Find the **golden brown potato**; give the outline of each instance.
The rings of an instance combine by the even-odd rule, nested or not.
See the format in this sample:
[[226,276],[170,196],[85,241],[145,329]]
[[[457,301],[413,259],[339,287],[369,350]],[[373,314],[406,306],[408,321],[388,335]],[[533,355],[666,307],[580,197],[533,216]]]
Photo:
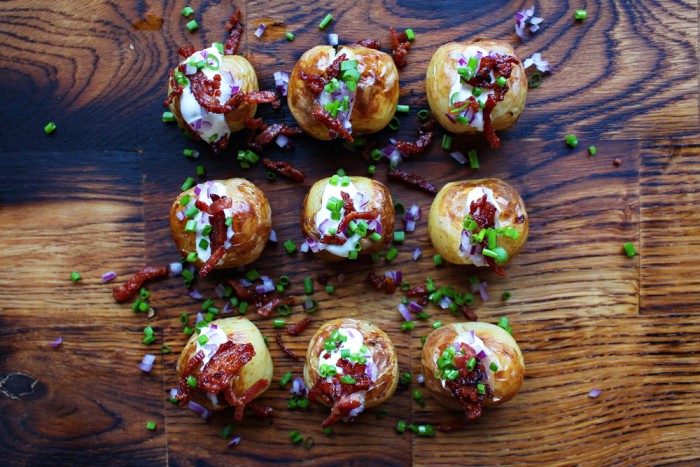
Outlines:
[[[463,407],[448,388],[443,384],[443,380],[435,377],[438,367],[437,362],[444,350],[458,342],[462,345],[467,344],[477,353],[484,349],[485,357],[478,360],[487,377],[481,381],[493,390],[493,398],[485,398],[480,405],[493,406],[501,404],[513,398],[518,392],[524,379],[525,371],[524,359],[517,343],[507,331],[496,325],[480,322],[468,322],[445,325],[432,332],[427,339],[422,352],[422,363],[425,384],[433,396],[445,406],[458,408]],[[493,371],[489,368],[491,363],[497,364],[497,370]]]
[[[202,267],[216,255],[217,250],[222,243],[225,250],[222,258],[213,265],[209,265],[215,269],[225,269],[250,264],[260,256],[268,240],[271,230],[271,208],[262,191],[249,181],[239,178],[224,180],[208,181],[181,193],[173,203],[170,213],[170,225],[174,240],[181,254],[186,258],[190,252],[197,252],[196,266]],[[196,199],[207,205],[212,215],[200,211],[190,219],[195,220],[196,232],[185,231],[189,219],[185,213],[195,205]],[[220,206],[224,206],[222,219],[232,218],[232,226],[225,226],[226,236],[223,242],[219,240],[214,227],[221,222],[222,214],[214,215],[215,209],[221,211]],[[223,201],[212,202],[211,194],[227,198]],[[207,225],[211,226],[212,232],[208,235],[204,234]],[[183,206],[181,202],[186,196],[191,200]],[[206,248],[202,248],[201,241],[206,240]]]
[[357,60],[357,70],[361,73],[349,119],[352,126],[351,132],[353,136],[375,133],[384,128],[391,120],[394,115],[399,95],[399,78],[397,69],[391,57],[386,53],[356,45],[340,46],[337,52],[330,46],[317,46],[304,53],[296,64],[291,74],[288,89],[288,103],[294,117],[304,131],[319,140],[332,140],[328,127],[321,123],[312,115],[312,111],[333,100],[328,93],[315,93],[301,78],[302,71],[308,74],[315,74],[326,78],[326,68],[330,66],[336,58],[344,54],[347,60]]
[[[199,334],[194,333],[185,346],[178,360],[177,366],[178,380],[191,376],[198,378],[198,386],[194,388],[187,388],[189,399],[210,409],[219,410],[229,406],[223,390],[217,394],[213,394],[202,388],[202,382],[201,373],[207,363],[214,358],[221,344],[229,341],[235,344],[251,344],[255,355],[241,367],[230,377],[230,382],[225,386],[232,388],[234,396],[240,397],[257,382],[259,386],[255,397],[257,397],[269,387],[273,372],[273,363],[266,344],[259,330],[252,322],[242,317],[232,317],[212,321],[208,327],[204,327]],[[196,354],[201,351],[205,354],[204,360],[195,366],[190,373],[186,373],[188,366]],[[198,340],[201,335],[206,335],[209,340],[204,346],[200,345]],[[258,383],[263,379],[265,383]]]
[[[343,418],[353,418],[364,409],[376,406],[387,400],[393,395],[398,383],[398,365],[396,352],[388,335],[368,321],[343,318],[330,321],[321,326],[311,339],[306,355],[304,370],[304,380],[310,390],[309,397],[333,408],[331,415],[323,424],[327,426]],[[356,384],[366,388],[357,390],[355,385],[342,384],[344,394],[334,394],[332,388],[343,374],[340,365],[354,365]],[[329,339],[333,339],[334,331],[338,331],[342,336],[347,336],[347,340],[338,342],[338,347],[330,352],[324,348],[324,342]],[[364,364],[340,357],[343,349],[349,349],[351,353],[367,359]],[[328,365],[338,372],[335,376],[327,376],[322,379],[319,374],[323,365]],[[366,352],[361,352],[362,345],[366,347]],[[356,405],[348,405],[355,401]]]
[[[517,233],[507,232],[496,235],[497,247],[503,249],[507,255],[506,261],[498,263],[499,259],[495,259],[497,266],[505,264],[521,250],[528,236],[529,223],[524,201],[513,187],[499,179],[489,178],[479,180],[451,182],[444,186],[436,196],[432,204],[429,215],[429,232],[432,244],[440,255],[447,261],[456,264],[473,264],[480,267],[489,265],[487,257],[480,251],[488,246],[487,236],[481,244],[471,245],[469,237],[478,232],[479,228],[471,232],[465,231],[465,218],[471,211],[472,202],[481,200],[485,194],[488,202],[496,208],[493,222],[485,222],[480,227],[496,229],[511,229]],[[476,210],[474,214],[479,214],[482,210]]]
[[[470,98],[489,107],[488,96],[494,95],[494,100],[502,88],[495,83],[500,73],[488,70],[491,83],[486,85],[484,80],[479,78],[479,73],[468,81],[475,85],[468,84],[461,79],[458,69],[465,68],[470,57],[476,57],[479,52],[485,57],[494,54],[513,57],[517,60],[507,80],[508,89],[501,102],[497,102],[490,114],[490,120],[494,130],[502,130],[511,127],[517,120],[524,109],[528,85],[525,71],[520,60],[511,46],[504,42],[495,40],[477,39],[466,42],[445,44],[436,51],[429,64],[426,75],[426,91],[429,104],[434,116],[443,127],[452,133],[474,133],[485,131],[488,127],[483,123],[488,117],[488,110],[481,109],[469,114],[467,109],[461,112],[451,112],[456,103],[461,103]],[[479,72],[487,72],[486,66],[489,62],[482,59],[477,67]],[[464,123],[456,121],[456,116],[466,117],[470,122]],[[480,96],[473,96],[474,87],[482,89]],[[497,147],[490,138],[487,134],[492,147]]]
[[[361,248],[358,253],[359,256],[365,256],[384,250],[393,237],[394,221],[394,209],[390,194],[386,186],[380,182],[364,177],[355,176],[345,177],[334,176],[317,181],[309,191],[304,201],[301,216],[301,225],[304,236],[312,240],[312,251],[318,247],[318,256],[326,260],[337,261],[347,258],[351,251],[355,251],[354,244],[359,241]],[[329,235],[329,229],[336,229],[346,219],[355,216],[366,221],[369,225],[366,237],[348,232],[348,236]],[[333,197],[342,201],[342,192],[346,193],[353,201],[354,208],[360,214],[348,214],[344,207],[341,211],[341,220],[331,220],[331,212],[327,208],[328,201]],[[325,237],[336,237],[339,244],[331,244],[320,241]],[[381,239],[375,241],[370,238],[373,232],[381,233]],[[348,187],[341,186],[349,181]]]
[[[193,136],[211,144],[213,148],[226,147],[230,134],[243,129],[245,120],[255,115],[256,105],[244,102],[237,108],[230,112],[222,114],[211,113],[202,108],[195,98],[191,90],[191,85],[188,79],[181,96],[175,96],[169,105],[170,110],[174,115],[178,124]],[[221,77],[219,102],[224,103],[231,97],[232,91],[244,93],[258,90],[258,81],[255,71],[250,63],[243,57],[236,55],[222,55],[216,47],[212,46],[203,51],[199,51],[181,63],[186,65],[193,57],[195,62],[199,60],[206,60],[211,66],[205,66],[201,70],[209,80],[213,80],[217,75]],[[196,73],[197,67],[189,66],[185,73],[189,75]],[[216,143],[225,138],[225,145]],[[172,93],[172,88],[169,83],[168,94]],[[206,51],[206,59],[202,53]]]

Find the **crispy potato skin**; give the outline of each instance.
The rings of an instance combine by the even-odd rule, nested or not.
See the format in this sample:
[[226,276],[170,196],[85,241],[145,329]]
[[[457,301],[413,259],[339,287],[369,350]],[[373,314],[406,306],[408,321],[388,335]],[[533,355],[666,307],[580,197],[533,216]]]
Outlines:
[[[246,93],[259,90],[257,76],[251,64],[244,57],[237,55],[224,55],[220,67],[220,72],[230,71],[234,78],[242,81],[240,92]],[[244,102],[235,110],[224,115],[231,133],[237,132],[245,127],[244,123],[248,117],[252,118],[255,114],[257,107],[256,105]],[[172,112],[179,126],[192,133],[183,118],[180,109],[180,96],[175,96],[169,106],[170,111]],[[169,83],[168,88],[168,95],[173,90]]]
[[444,405],[455,408],[462,408],[450,391],[442,386],[440,380],[434,377],[437,367],[436,362],[443,350],[453,343],[458,335],[473,331],[491,351],[490,359],[498,365],[498,370],[493,373],[493,380],[487,381],[494,392],[493,400],[484,399],[482,406],[495,406],[506,402],[513,398],[518,392],[524,379],[525,371],[524,359],[518,345],[509,333],[496,325],[482,322],[465,322],[443,326],[432,332],[427,339],[422,352],[422,364],[425,384],[433,396]]
[[333,330],[341,328],[351,328],[359,330],[363,336],[365,345],[369,348],[378,369],[378,376],[372,387],[367,392],[364,407],[370,408],[378,405],[389,399],[393,394],[397,386],[399,374],[397,356],[393,345],[387,334],[374,325],[367,321],[347,318],[342,318],[330,321],[321,326],[314,335],[310,342],[306,355],[306,361],[304,367],[304,378],[306,385],[310,388],[314,386],[319,376],[319,357],[324,350],[323,344],[325,339],[329,338]]
[[384,128],[391,120],[394,114],[399,95],[399,78],[397,69],[391,57],[383,52],[355,45],[340,47],[337,54],[332,46],[317,46],[304,53],[296,64],[290,76],[287,99],[291,111],[297,122],[305,132],[319,140],[331,140],[328,128],[313,117],[310,113],[318,107],[318,96],[300,78],[301,71],[324,76],[325,69],[339,56],[344,53],[347,59],[358,60],[358,70],[361,74],[356,93],[355,102],[351,116],[352,130],[353,136],[375,133]]
[[[444,186],[437,194],[431,206],[429,217],[429,234],[433,245],[438,252],[445,260],[454,264],[475,264],[468,256],[461,256],[459,250],[464,217],[468,211],[467,200],[470,192],[474,189],[484,187],[492,190],[501,210],[499,217],[502,226],[510,226],[519,232],[519,238],[515,240],[501,234],[498,239],[499,245],[507,251],[510,260],[521,250],[525,243],[529,232],[529,222],[524,202],[520,196],[514,188],[502,180],[494,178],[488,178],[479,180],[451,182]],[[524,221],[520,223],[515,222],[519,216],[524,216]]]
[[435,53],[431,59],[426,74],[426,91],[429,105],[435,118],[447,130],[454,133],[478,133],[479,131],[470,126],[458,123],[452,123],[445,115],[449,110],[450,88],[460,79],[457,70],[457,60],[450,56],[454,53],[463,53],[470,49],[479,48],[487,53],[491,51],[516,57],[521,62],[513,70],[508,84],[510,89],[505,95],[503,100],[497,104],[491,115],[492,124],[495,130],[503,130],[513,126],[524,109],[526,100],[528,86],[527,79],[522,63],[512,47],[503,41],[484,39],[476,39],[460,43],[454,42],[443,45]]
[[[350,176],[350,181],[362,192],[371,196],[368,204],[363,210],[377,210],[381,216],[382,230],[382,239],[375,242],[367,237],[360,240],[363,249],[359,251],[359,256],[367,256],[377,252],[383,251],[393,238],[394,222],[394,208],[388,188],[380,182],[366,177]],[[311,237],[317,241],[321,238],[315,223],[315,216],[322,208],[321,203],[324,190],[330,178],[326,178],[316,182],[306,195],[302,208],[301,221],[302,230],[305,237]],[[328,261],[341,261],[345,258],[321,249],[316,255],[321,258]]]
[[[252,263],[260,256],[268,240],[272,228],[271,223],[271,209],[268,201],[261,190],[249,181],[239,178],[220,180],[214,181],[224,185],[227,190],[227,196],[233,200],[233,227],[234,235],[231,239],[232,246],[228,249],[215,269],[226,269]],[[172,205],[170,213],[170,227],[176,245],[182,256],[186,257],[189,252],[196,251],[195,240],[195,234],[184,231],[187,218],[181,221],[176,218],[177,211],[184,211],[186,207],[180,206],[180,199],[188,194],[195,198],[194,187],[179,195]],[[194,264],[198,267],[203,266],[204,262],[199,259]]]
[[[250,387],[260,379],[268,380],[267,390],[271,382],[273,373],[273,363],[269,351],[259,330],[253,323],[243,317],[232,317],[212,321],[210,324],[214,324],[224,331],[232,342],[241,344],[252,343],[256,353],[252,360],[245,364],[231,380],[235,395],[240,396]],[[196,353],[198,335],[194,333],[190,338],[179,357],[177,365],[178,380],[182,375],[189,361]],[[191,400],[211,409],[220,410],[228,406],[223,396],[218,398],[219,402],[218,406],[214,406],[204,390],[192,391]],[[195,376],[199,374],[200,369],[195,369],[191,374]]]

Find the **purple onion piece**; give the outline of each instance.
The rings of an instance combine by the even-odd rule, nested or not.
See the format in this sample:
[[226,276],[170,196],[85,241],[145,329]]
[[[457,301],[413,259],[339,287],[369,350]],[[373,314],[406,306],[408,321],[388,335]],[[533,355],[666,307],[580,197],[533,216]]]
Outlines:
[[277,243],[278,241],[276,230],[272,229],[268,240],[271,242]]
[[55,348],[59,347],[62,344],[63,340],[61,336],[59,336],[56,340],[48,344],[48,346]]
[[202,418],[206,420],[210,418],[211,416],[211,411],[209,410],[205,407],[195,402],[191,401],[188,402],[188,407]]
[[201,312],[198,312],[197,315],[196,320],[196,324],[204,320],[204,318]]
[[218,284],[215,289],[215,293],[219,298],[223,298],[226,288],[227,287],[222,284]]
[[232,306],[230,302],[231,301],[227,301],[224,306],[223,310],[222,311],[223,314],[227,314],[233,312],[234,310],[233,304]]
[[398,310],[406,321],[412,321],[412,317],[408,308],[405,304],[402,303],[398,305]]
[[192,289],[192,290],[188,292],[188,294],[191,298],[196,299],[198,300],[203,299],[203,295],[197,290],[196,289]]
[[229,448],[237,446],[241,442],[241,438],[242,437],[238,436],[230,440],[228,444],[228,446]]
[[181,262],[175,262],[169,264],[170,274],[174,277],[181,275],[183,267]]
[[102,276],[102,281],[104,282],[108,282],[112,280],[117,277],[117,276],[116,272],[112,271],[105,273]]
[[589,397],[593,398],[597,398],[602,392],[601,390],[597,389],[592,389],[588,394]]
[[423,311],[424,307],[422,306],[418,303],[414,301],[410,301],[408,305],[409,310],[416,313],[419,313]]
[[422,253],[422,249],[420,248],[416,248],[413,253],[412,257],[413,261],[417,261],[421,255]]
[[184,211],[178,211],[177,210],[176,217],[179,221],[183,221],[185,217],[185,215]]
[[405,230],[407,232],[413,232],[415,231],[416,223],[415,221],[406,221]]

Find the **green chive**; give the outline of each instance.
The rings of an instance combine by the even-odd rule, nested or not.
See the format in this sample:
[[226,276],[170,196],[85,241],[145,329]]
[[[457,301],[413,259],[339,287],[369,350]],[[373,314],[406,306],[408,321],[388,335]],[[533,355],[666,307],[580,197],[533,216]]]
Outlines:
[[536,72],[532,74],[532,75],[528,82],[529,89],[530,88],[536,88],[540,86],[542,82],[542,77],[540,73]]
[[498,366],[495,362],[491,362],[490,366],[489,367],[491,371],[498,371]]
[[248,305],[248,303],[243,301],[244,302],[240,302],[238,310],[238,313],[242,315],[245,314],[246,314]]
[[422,407],[425,407],[425,401],[423,396],[419,389],[417,389],[412,392],[412,396],[415,401]]
[[198,29],[198,25],[196,20],[192,20],[186,24],[186,29],[187,27],[188,31],[192,32]]
[[46,134],[49,134],[55,131],[56,129],[56,124],[53,122],[49,122],[44,126],[44,130]]
[[475,357],[473,357],[468,361],[467,365],[467,369],[470,371],[473,371],[476,367],[477,361]]
[[588,149],[590,155],[596,155],[597,151],[595,146],[589,146]]
[[139,297],[143,300],[147,300],[150,296],[150,292],[147,290],[143,288],[141,288],[139,292]]
[[188,326],[185,326],[183,329],[183,333],[184,333],[189,336],[193,334],[193,332],[194,332],[192,328]]
[[410,111],[410,107],[407,105],[397,105],[396,108],[396,112],[399,113],[407,113]]
[[354,384],[356,383],[356,379],[349,375],[344,375],[339,378],[340,382],[344,383],[345,384]]
[[194,184],[194,179],[191,177],[187,177],[185,181],[182,185],[181,187],[181,191],[185,191],[191,188]]
[[290,282],[289,276],[285,275],[281,275],[278,280],[279,284],[280,284],[286,287],[287,286],[291,283]]
[[485,385],[481,383],[477,384],[477,390],[478,394],[482,395],[485,394]]
[[305,449],[310,449],[314,446],[315,442],[313,437],[307,437],[302,444]]
[[388,125],[389,128],[395,131],[399,129],[400,125],[400,122],[396,116],[394,116]]
[[628,257],[632,257],[636,255],[638,253],[637,252],[632,242],[628,242],[624,244],[624,250]]
[[81,279],[81,274],[78,272],[71,272],[70,277],[70,279],[74,282],[76,282]]
[[574,15],[575,19],[581,21],[581,20],[585,20],[587,16],[587,11],[585,10],[576,10]]
[[192,233],[196,232],[197,222],[191,219],[186,222],[186,224],[183,231],[187,232]]
[[404,242],[405,238],[405,232],[403,231],[395,231],[394,234],[394,242],[400,243]]
[[470,166],[473,169],[478,169],[480,166],[478,156],[476,150],[471,150],[467,153]]
[[188,376],[187,379],[187,383],[190,387],[194,387],[193,388],[197,386],[197,379],[193,376]]
[[233,424],[230,424],[223,428],[221,432],[219,432],[219,437],[222,439],[226,440],[232,433],[235,427]]
[[408,41],[413,41],[415,38],[415,34],[413,30],[409,28],[410,29],[406,29],[405,32]]
[[201,177],[205,175],[205,169],[203,165],[198,165],[196,168],[196,174]]
[[198,337],[198,342],[200,346],[203,346],[207,344],[209,340],[209,338],[205,335],[203,334]]
[[189,319],[189,315],[186,312],[181,314],[180,319],[181,324],[185,325],[188,323]]
[[502,316],[499,320],[497,325],[500,327],[505,329],[505,328],[509,326],[509,321],[507,317],[506,316]]
[[285,35],[285,37],[289,42],[293,41],[295,37],[293,33],[289,32],[288,31]]
[[504,76],[500,76],[497,80],[497,85],[500,87],[502,87],[506,85],[507,84],[507,80]]
[[381,151],[377,149],[373,149],[370,154],[370,158],[371,156],[372,160],[377,161],[381,160],[382,156],[382,155]]
[[319,25],[319,29],[325,29],[332,20],[333,19],[333,15],[328,13],[320,23]]
[[303,279],[303,281],[305,294],[312,294],[313,292],[313,281],[311,277],[307,277]]
[[273,327],[277,329],[282,328],[285,326],[285,320],[280,318],[278,318],[273,320]]
[[566,143],[569,147],[574,148],[578,145],[578,140],[576,136],[572,135],[567,135],[565,138]]
[[441,148],[448,151],[451,150],[452,138],[453,137],[447,134],[443,134],[442,144]]
[[296,250],[296,246],[294,242],[290,239],[291,240],[287,240],[284,244],[284,247],[286,251],[289,255],[293,254]]
[[289,382],[292,378],[292,373],[289,371],[281,378],[279,383],[282,388],[287,384],[289,383]]
[[396,258],[396,257],[398,254],[398,249],[394,248],[392,248],[387,252],[386,256],[386,260],[389,261],[391,261]]
[[149,422],[146,422],[146,428],[151,431],[155,430],[157,426],[156,422],[151,421],[147,421]]
[[369,165],[368,169],[368,173],[371,175],[374,175],[376,170],[376,169],[375,165]]
[[248,281],[253,282],[260,278],[260,274],[255,269],[251,269],[245,273],[245,276]]
[[430,113],[428,110],[424,109],[418,112],[418,117],[422,120],[427,120],[430,114]]
[[435,266],[439,266],[443,264],[443,260],[441,256],[442,255],[437,254],[433,256],[433,261]]
[[378,241],[382,239],[382,235],[376,232],[374,232],[370,235],[370,239],[374,241]]
[[188,263],[189,262],[192,263],[197,261],[198,260],[198,256],[197,252],[191,252],[187,255],[186,259]]
[[275,172],[269,171],[266,174],[266,178],[270,181],[272,181],[276,180],[277,176]]
[[507,291],[504,291],[502,295],[502,300],[505,300],[503,301],[510,299],[512,295],[511,292]]
[[181,12],[183,16],[187,17],[188,16],[195,12],[194,11],[190,6],[187,6],[183,8]]
[[166,112],[163,112],[162,119],[163,122],[171,122],[175,121],[175,118],[173,113],[168,111],[164,111]]
[[434,329],[438,329],[438,328],[442,327],[442,323],[439,321],[437,321],[433,323],[433,327]]
[[143,340],[143,342],[144,344],[149,345],[154,342],[155,342],[156,338],[155,336],[151,335],[150,336],[146,336]]
[[406,422],[402,420],[401,420],[397,423],[396,430],[396,431],[400,433],[404,433],[406,429]]
[[225,221],[225,225],[229,227],[232,225],[233,219],[232,217],[227,217]]
[[335,293],[335,289],[334,286],[330,285],[327,285],[325,288],[326,293],[330,294],[334,294]]

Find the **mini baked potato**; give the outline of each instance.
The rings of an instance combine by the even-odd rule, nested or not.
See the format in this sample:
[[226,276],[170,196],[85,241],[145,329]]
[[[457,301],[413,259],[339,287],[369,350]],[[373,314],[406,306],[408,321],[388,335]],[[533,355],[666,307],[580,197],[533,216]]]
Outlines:
[[[386,186],[380,182],[364,177],[335,175],[316,182],[308,192],[303,204],[301,218],[302,229],[309,249],[325,260],[335,261],[369,255],[383,250],[393,237],[394,221],[394,209],[390,194]],[[351,226],[350,220],[355,223],[356,227]]]
[[481,39],[466,42],[445,44],[436,51],[429,64],[426,75],[426,91],[429,104],[433,114],[439,123],[447,130],[454,133],[484,133],[492,148],[498,148],[500,141],[494,131],[509,128],[515,123],[524,109],[528,87],[527,78],[522,63],[511,46],[503,41]]
[[207,181],[181,193],[173,203],[170,213],[170,225],[174,240],[181,255],[200,268],[200,276],[204,277],[213,269],[225,269],[250,264],[260,256],[269,238],[271,230],[271,208],[262,191],[249,181],[239,178],[225,180]]
[[[426,341],[422,353],[422,362],[425,385],[433,396],[441,403],[449,407],[465,409],[469,418],[475,418],[481,414],[481,406],[492,406],[499,405],[513,398],[518,392],[524,379],[525,371],[524,359],[518,345],[509,332],[499,326],[482,322],[468,322],[445,325],[432,332]],[[458,398],[458,394],[463,394],[476,386],[479,399],[478,404],[471,400]],[[475,362],[470,363],[473,357]]]
[[311,340],[306,355],[304,370],[304,380],[309,390],[309,398],[332,408],[331,415],[321,424],[324,428],[342,419],[346,421],[353,419],[366,408],[374,407],[389,399],[393,395],[398,383],[398,365],[396,352],[391,341],[386,333],[367,321],[343,318],[330,321],[321,326]]
[[243,407],[264,392],[269,387],[273,373],[273,365],[271,357],[262,335],[253,323],[242,317],[231,317],[213,321],[191,336],[178,359],[177,372],[180,385],[177,397],[182,404],[191,401],[210,409],[220,410],[230,406],[236,406],[236,417],[242,417]]
[[496,178],[451,182],[444,186],[437,194],[432,204],[429,215],[429,233],[432,244],[437,251],[446,261],[456,264],[472,264],[480,267],[489,266],[501,272],[500,266],[504,265],[521,250],[528,236],[529,224],[524,202],[516,190],[504,181]]
[[[337,52],[332,46],[317,46],[304,53],[295,65],[290,77],[288,88],[288,103],[293,116],[304,131],[318,140],[330,140],[339,135],[351,142],[354,136],[376,133],[385,127],[393,117],[399,97],[399,78],[397,69],[391,57],[383,52],[357,45],[340,46]],[[331,129],[324,116],[324,111],[339,122],[340,128]],[[345,56],[336,71],[331,65],[341,56]],[[336,101],[340,103],[334,112],[332,107]],[[348,96],[347,106],[342,105],[343,99]],[[352,80],[357,90],[353,90]]]

